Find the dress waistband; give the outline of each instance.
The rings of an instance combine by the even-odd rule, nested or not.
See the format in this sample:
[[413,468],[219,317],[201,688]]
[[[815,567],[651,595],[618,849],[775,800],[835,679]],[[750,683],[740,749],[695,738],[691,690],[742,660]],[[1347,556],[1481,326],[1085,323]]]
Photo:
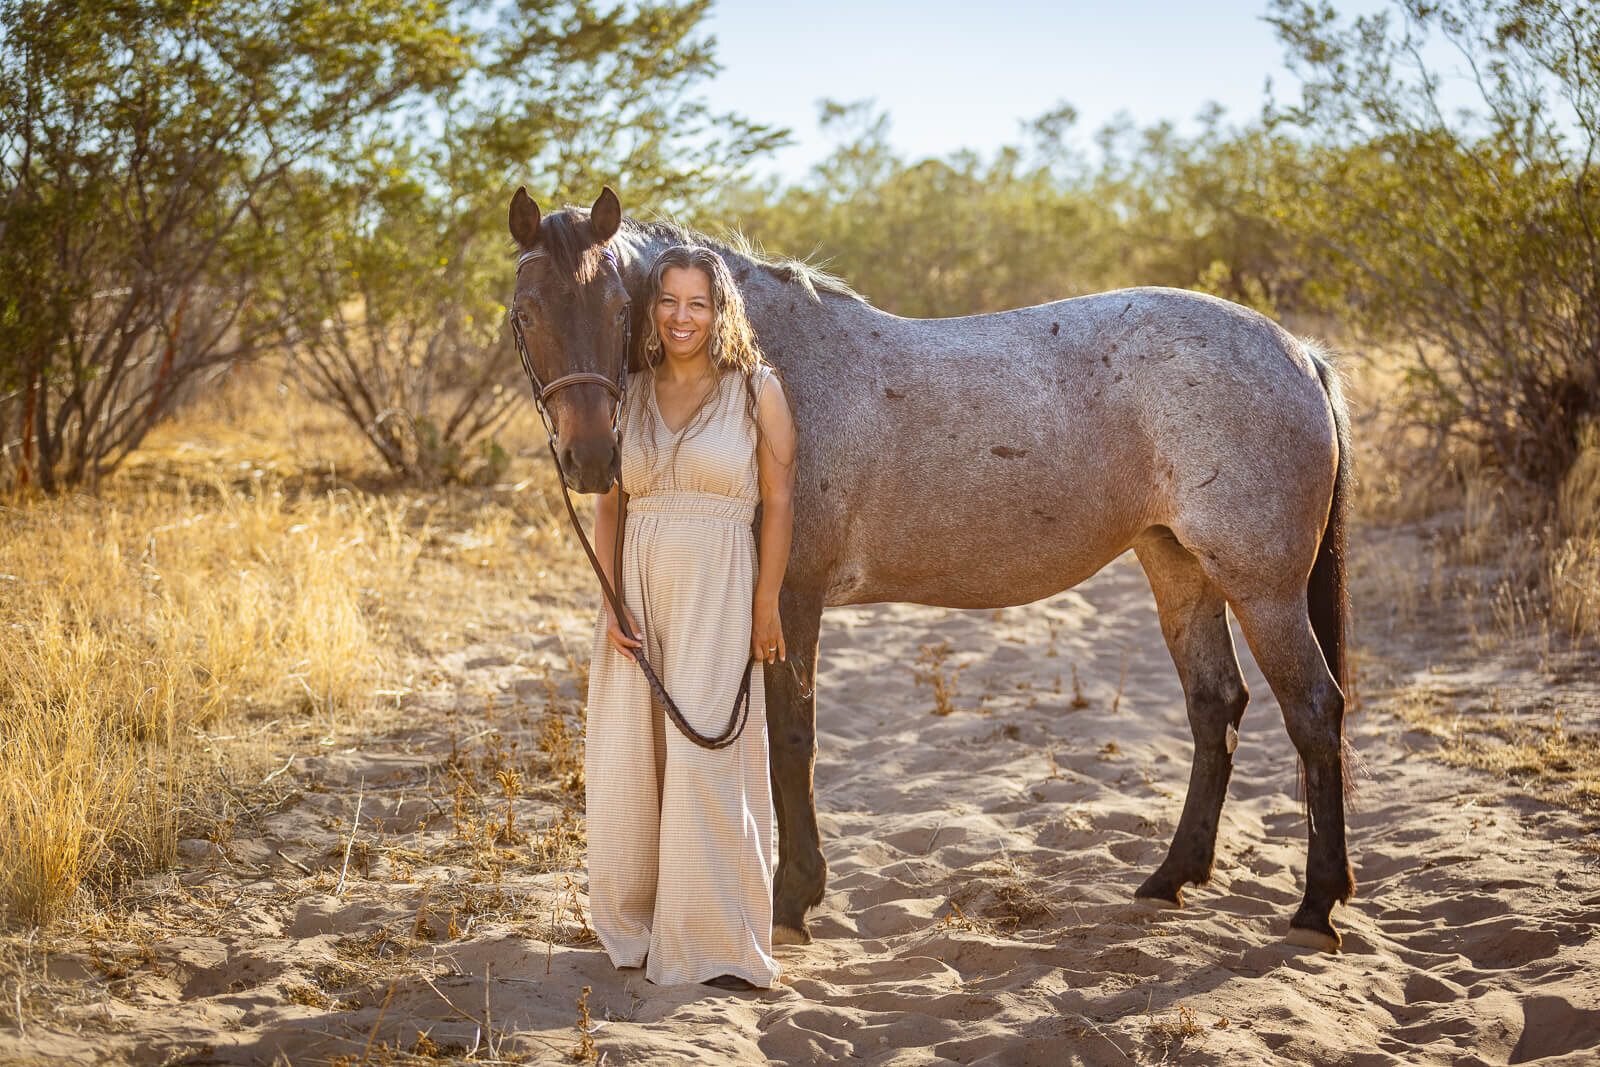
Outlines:
[[627,513],[630,518],[636,515],[650,515],[723,520],[748,526],[754,519],[755,504],[745,499],[712,493],[677,490],[651,492],[645,495],[628,498]]

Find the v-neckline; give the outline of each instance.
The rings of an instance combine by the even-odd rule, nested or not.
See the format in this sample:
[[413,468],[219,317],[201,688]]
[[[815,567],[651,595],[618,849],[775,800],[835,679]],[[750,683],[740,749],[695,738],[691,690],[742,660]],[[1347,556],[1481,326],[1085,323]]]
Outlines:
[[[683,425],[675,429],[671,427],[660,407],[656,389],[657,383],[656,379],[652,376],[649,389],[649,401],[655,417],[662,427],[668,431],[669,436],[677,437],[688,427],[689,423],[693,421],[694,411],[691,411],[690,415]],[[712,390],[708,392],[702,403],[709,401],[712,393],[720,389],[722,383],[720,375],[715,382]],[[694,410],[698,411],[698,404]]]

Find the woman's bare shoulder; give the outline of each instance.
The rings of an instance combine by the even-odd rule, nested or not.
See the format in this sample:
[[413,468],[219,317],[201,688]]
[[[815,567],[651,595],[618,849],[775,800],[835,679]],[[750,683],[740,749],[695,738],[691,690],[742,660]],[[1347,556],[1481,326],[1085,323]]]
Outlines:
[[780,399],[785,395],[781,380],[773,367],[765,363],[757,365],[750,374],[753,390],[759,401],[764,404],[769,397]]

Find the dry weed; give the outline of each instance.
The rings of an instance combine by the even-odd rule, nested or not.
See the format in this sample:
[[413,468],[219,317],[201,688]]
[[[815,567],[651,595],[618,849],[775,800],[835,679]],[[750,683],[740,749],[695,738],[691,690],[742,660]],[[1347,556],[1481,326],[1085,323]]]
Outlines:
[[935,704],[930,714],[947,716],[955,711],[953,700],[959,676],[970,664],[947,670],[946,663],[953,651],[948,641],[942,641],[937,644],[926,644],[919,646],[919,652],[913,672],[917,685],[927,684],[932,688]]
[[1523,787],[1540,798],[1591,812],[1600,812],[1600,733],[1568,728],[1563,709],[1544,698],[1527,706],[1518,705],[1492,690],[1488,706],[1476,702],[1476,694],[1416,686],[1395,694],[1391,703],[1407,726],[1438,740],[1437,755],[1449,764],[1487,770]]
[[575,1062],[594,1062],[597,1058],[597,1049],[593,1039],[595,1027],[588,1008],[588,998],[591,992],[591,986],[585,985],[577,1001],[578,1015],[575,1025],[579,1032],[579,1043],[570,1051],[570,1059]]
[[532,871],[540,873],[576,869],[581,866],[586,848],[585,824],[581,817],[570,808],[563,807],[556,817],[537,830],[530,844],[524,861]]
[[1069,706],[1075,710],[1081,709],[1089,706],[1089,702],[1082,692],[1077,667],[1075,663],[1072,668],[1073,694]]
[[[943,919],[946,925],[953,924],[976,930],[982,925],[992,931],[1008,933],[1024,926],[1037,926],[1055,917],[1051,895],[1036,885],[1037,879],[1030,877],[1009,857],[1002,860],[984,862],[968,868],[965,883],[950,897],[951,912]],[[983,920],[970,916],[974,910],[982,912]]]
[[538,741],[539,747],[546,759],[548,776],[567,794],[581,798],[585,791],[583,742],[580,729],[575,732],[561,715],[552,709],[540,723]]
[[979,917],[968,915],[955,900],[951,899],[947,902],[948,910],[939,920],[940,929],[948,930],[953,929],[965,930],[987,936],[992,936],[997,932],[995,924]]
[[1194,1011],[1186,1005],[1178,1004],[1175,1019],[1169,1020],[1165,1018],[1155,1019],[1151,1025],[1151,1033],[1162,1053],[1162,1062],[1175,1057],[1180,1053],[1186,1042],[1205,1033],[1205,1028]]

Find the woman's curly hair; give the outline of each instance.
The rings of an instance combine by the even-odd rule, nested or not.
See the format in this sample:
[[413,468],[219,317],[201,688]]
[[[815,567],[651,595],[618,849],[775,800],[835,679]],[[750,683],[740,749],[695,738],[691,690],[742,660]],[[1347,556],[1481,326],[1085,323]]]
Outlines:
[[[712,325],[707,343],[707,355],[720,378],[735,373],[742,375],[748,415],[756,427],[758,441],[762,439],[754,377],[758,369],[764,367],[776,373],[764,357],[746,313],[743,299],[726,262],[718,252],[702,245],[682,244],[672,246],[661,252],[650,269],[648,277],[647,330],[644,347],[648,375],[665,358],[654,310],[662,297],[664,273],[672,269],[693,269],[701,271],[709,280],[713,307]],[[691,416],[678,441],[693,435],[694,429],[710,411],[719,390],[713,390]],[[652,429],[646,435],[653,450],[654,434]]]
[[708,355],[720,373],[734,368],[749,376],[765,361],[745,311],[743,299],[725,261],[715,250],[699,245],[682,244],[669,247],[659,255],[650,270],[648,281],[648,330],[645,342],[646,357],[652,366],[662,358],[662,345],[654,311],[661,298],[664,274],[671,269],[698,269],[709,278],[713,307],[713,320],[707,347]]

